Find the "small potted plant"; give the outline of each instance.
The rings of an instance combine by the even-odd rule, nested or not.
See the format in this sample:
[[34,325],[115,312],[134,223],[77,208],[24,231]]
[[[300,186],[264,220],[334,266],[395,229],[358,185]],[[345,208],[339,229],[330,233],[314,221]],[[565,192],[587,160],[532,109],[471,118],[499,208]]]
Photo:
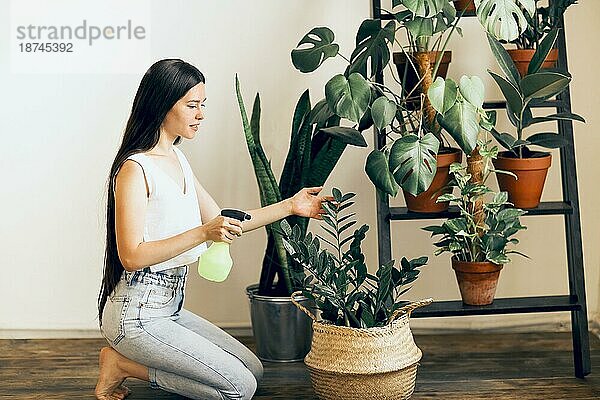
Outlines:
[[300,294],[314,300],[320,317],[298,304],[313,320],[313,339],[311,349],[305,360],[310,372],[314,389],[319,398],[335,400],[346,399],[408,399],[414,390],[417,368],[421,353],[415,344],[408,323],[411,310],[430,303],[431,299],[414,303],[409,303],[400,299],[419,275],[419,268],[426,264],[427,256],[411,260],[402,258],[399,266],[392,260],[379,267],[374,275],[368,272],[361,246],[369,227],[364,224],[349,235],[350,230],[356,222],[349,208],[352,204],[353,193],[344,194],[336,188],[331,192],[335,201],[324,203],[323,227],[324,235],[308,233],[304,234],[299,226],[291,227],[285,220],[280,223],[287,252],[297,261],[292,277],[302,287],[302,291],[294,294],[291,299]]
[[480,171],[474,162],[465,167],[455,163],[450,168],[453,176],[452,186],[458,189],[458,195],[448,194],[440,197],[438,201],[449,201],[459,207],[460,216],[448,219],[441,225],[435,225],[422,228],[435,236],[441,236],[440,240],[435,243],[437,255],[447,252],[452,254],[452,266],[455,272],[463,302],[468,305],[487,305],[493,302],[500,272],[504,265],[510,262],[508,255],[512,253],[523,254],[507,248],[520,242],[513,235],[526,228],[520,224],[520,217],[526,212],[512,207],[506,192],[494,193],[485,183],[493,169],[490,165],[490,160],[497,155],[498,150],[496,146],[490,147],[490,140],[480,140],[478,146],[478,164],[484,167]]
[[[447,204],[436,203],[435,199],[441,189],[447,184],[448,168],[452,162],[460,161],[461,153],[458,149],[450,149],[443,140],[438,129],[427,121],[435,118],[435,111],[429,109],[427,96],[423,94],[415,96],[413,91],[406,90],[407,85],[401,82],[401,91],[396,91],[387,85],[376,82],[375,75],[389,65],[391,51],[397,31],[403,27],[396,20],[390,20],[383,27],[380,20],[367,19],[361,24],[356,37],[356,47],[349,58],[339,54],[339,45],[334,42],[334,33],[327,27],[316,27],[303,37],[291,54],[294,66],[303,73],[315,71],[328,58],[338,56],[349,62],[346,70],[330,79],[325,86],[325,98],[316,105],[316,115],[322,120],[336,116],[352,126],[336,126],[323,129],[333,135],[361,140],[363,131],[374,125],[381,138],[385,136],[390,139],[381,149],[373,150],[366,159],[365,171],[377,189],[394,197],[400,186],[403,190],[409,211],[436,212],[447,209]],[[408,105],[414,98],[421,104],[416,108]],[[433,115],[428,117],[428,111],[433,111]]]
[[549,149],[572,145],[559,134],[552,132],[538,133],[525,137],[525,129],[535,124],[551,121],[573,120],[585,122],[581,116],[571,113],[556,113],[545,116],[533,116],[531,108],[535,102],[549,99],[561,93],[570,83],[571,75],[566,72],[551,70],[540,70],[543,61],[550,50],[556,37],[548,35],[543,41],[535,53],[526,75],[521,77],[515,65],[500,42],[488,35],[489,44],[504,76],[488,71],[498,85],[506,100],[506,109],[509,120],[516,130],[516,137],[508,133],[501,133],[494,129],[490,129],[495,138],[507,151],[500,153],[494,163],[497,169],[511,172],[511,175],[502,174],[497,176],[500,189],[508,192],[510,202],[521,208],[533,208],[539,205],[546,176],[552,158],[549,152],[531,150],[530,145]]
[[[339,124],[339,118],[335,117],[319,118],[318,104],[312,109],[308,90],[301,95],[294,112],[290,144],[284,167],[279,182],[275,177],[261,143],[260,126],[261,107],[259,94],[256,95],[250,121],[248,119],[236,75],[236,90],[246,141],[257,181],[262,206],[270,205],[292,196],[302,188],[322,186],[337,163],[348,144],[366,147],[366,142],[347,141],[343,136],[332,136],[321,129]],[[250,285],[246,290],[250,303],[251,319],[258,357],[266,361],[298,361],[303,359],[310,347],[310,321],[291,304],[290,295],[299,287],[294,285],[290,275],[290,265],[294,262],[285,251],[281,236],[270,224],[266,228],[267,236],[267,245],[258,284]],[[307,228],[308,218],[292,216],[288,219],[303,231]]]
[[[550,1],[549,5],[544,7],[539,5],[539,0],[535,0],[535,10],[532,16],[526,13],[524,15],[527,21],[527,25],[525,29],[519,36],[520,37],[510,42],[517,46],[517,49],[509,49],[508,52],[514,62],[521,76],[527,75],[530,63],[536,51],[544,42],[545,38],[550,37],[547,43],[554,43],[555,38],[558,34],[559,26],[565,11],[571,4],[576,4],[577,0],[558,0]],[[541,67],[545,69],[554,67],[558,59],[558,49],[552,48],[547,54],[546,58],[542,62]]]

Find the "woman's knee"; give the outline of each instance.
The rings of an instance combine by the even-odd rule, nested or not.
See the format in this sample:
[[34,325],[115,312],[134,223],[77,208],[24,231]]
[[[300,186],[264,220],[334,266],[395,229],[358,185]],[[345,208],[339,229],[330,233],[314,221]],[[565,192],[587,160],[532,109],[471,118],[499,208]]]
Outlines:
[[257,382],[259,382],[262,380],[264,372],[263,363],[262,365],[261,361],[255,356],[249,360],[247,366]]
[[257,389],[258,384],[257,380],[254,375],[254,373],[249,370],[244,368],[245,369],[240,370],[237,379],[232,383],[234,387],[232,391],[222,392],[223,396],[227,399],[236,400],[250,400],[253,396]]

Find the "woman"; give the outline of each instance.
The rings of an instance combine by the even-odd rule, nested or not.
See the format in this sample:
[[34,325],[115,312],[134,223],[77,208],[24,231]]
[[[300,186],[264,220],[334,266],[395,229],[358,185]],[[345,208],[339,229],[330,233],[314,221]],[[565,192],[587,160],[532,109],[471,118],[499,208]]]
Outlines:
[[108,185],[107,230],[104,277],[98,301],[101,332],[111,346],[102,348],[99,356],[100,374],[95,391],[97,399],[123,399],[130,391],[121,384],[128,376],[151,382],[150,386],[196,399],[251,399],[263,372],[261,363],[251,351],[220,329],[198,316],[182,308],[188,264],[195,262],[205,249],[207,241],[230,243],[245,232],[259,228],[291,215],[319,218],[323,212],[321,203],[330,197],[316,197],[321,188],[303,189],[290,199],[259,209],[248,211],[252,218],[244,222],[221,216],[219,207],[195,177],[184,154],[175,147],[181,140],[194,138],[204,117],[205,79],[199,70],[182,60],[169,59],[159,61],[150,67],[144,76],[138,89],[120,148],[112,166]]

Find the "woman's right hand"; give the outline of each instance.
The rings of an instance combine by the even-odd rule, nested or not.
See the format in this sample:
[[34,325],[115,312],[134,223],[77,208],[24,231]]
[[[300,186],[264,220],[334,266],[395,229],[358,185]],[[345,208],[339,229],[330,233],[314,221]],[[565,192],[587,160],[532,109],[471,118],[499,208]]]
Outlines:
[[232,243],[235,238],[242,235],[242,222],[234,218],[225,217],[220,215],[210,221],[202,225],[204,232],[206,241],[221,242]]

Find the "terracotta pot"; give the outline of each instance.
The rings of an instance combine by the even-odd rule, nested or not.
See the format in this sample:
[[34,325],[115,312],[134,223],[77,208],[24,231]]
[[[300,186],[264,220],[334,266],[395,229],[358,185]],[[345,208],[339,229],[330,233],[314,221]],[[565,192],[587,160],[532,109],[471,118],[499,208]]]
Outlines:
[[494,299],[500,272],[503,266],[489,262],[462,262],[453,257],[452,260],[452,267],[455,271],[462,299],[465,304],[478,306],[491,304]]
[[449,202],[436,203],[437,198],[442,194],[449,193],[450,189],[440,190],[449,183],[449,168],[452,163],[456,162],[460,163],[462,159],[462,154],[461,150],[452,148],[450,152],[439,154],[436,156],[437,162],[437,170],[433,180],[428,190],[416,196],[404,191],[404,197],[409,211],[425,213],[436,213],[446,211],[449,206]]
[[[418,74],[410,63],[407,63],[406,54],[402,52],[395,52],[393,55],[393,60],[396,65],[400,82],[402,80],[406,70],[406,80],[405,85],[407,90],[410,91],[416,86],[419,81]],[[451,61],[452,55],[451,51],[445,51],[442,57],[438,71],[436,76],[446,78],[449,65]],[[434,51],[436,52],[428,52],[429,60],[431,65],[431,69],[433,70],[438,56],[440,52]],[[414,54],[411,54],[411,58],[416,67],[414,56]],[[418,95],[418,91],[414,91],[412,96]]]
[[539,205],[548,169],[551,165],[551,154],[538,152],[533,153],[539,155],[545,154],[544,156],[520,159],[507,156],[510,152],[501,152],[493,162],[495,169],[509,171],[515,174],[518,179],[506,174],[496,174],[500,190],[508,192],[510,202],[514,204],[516,208],[534,208]]
[[[531,60],[536,50],[530,49],[510,49],[512,50],[507,50],[509,54],[514,62],[521,76],[522,77],[526,75]],[[558,49],[552,49],[549,53],[545,60],[542,64],[542,68],[552,68],[555,66],[558,59]]]
[[458,15],[464,10],[465,10],[464,15],[475,15],[476,13],[476,8],[474,2],[474,0],[454,0],[453,2]]

